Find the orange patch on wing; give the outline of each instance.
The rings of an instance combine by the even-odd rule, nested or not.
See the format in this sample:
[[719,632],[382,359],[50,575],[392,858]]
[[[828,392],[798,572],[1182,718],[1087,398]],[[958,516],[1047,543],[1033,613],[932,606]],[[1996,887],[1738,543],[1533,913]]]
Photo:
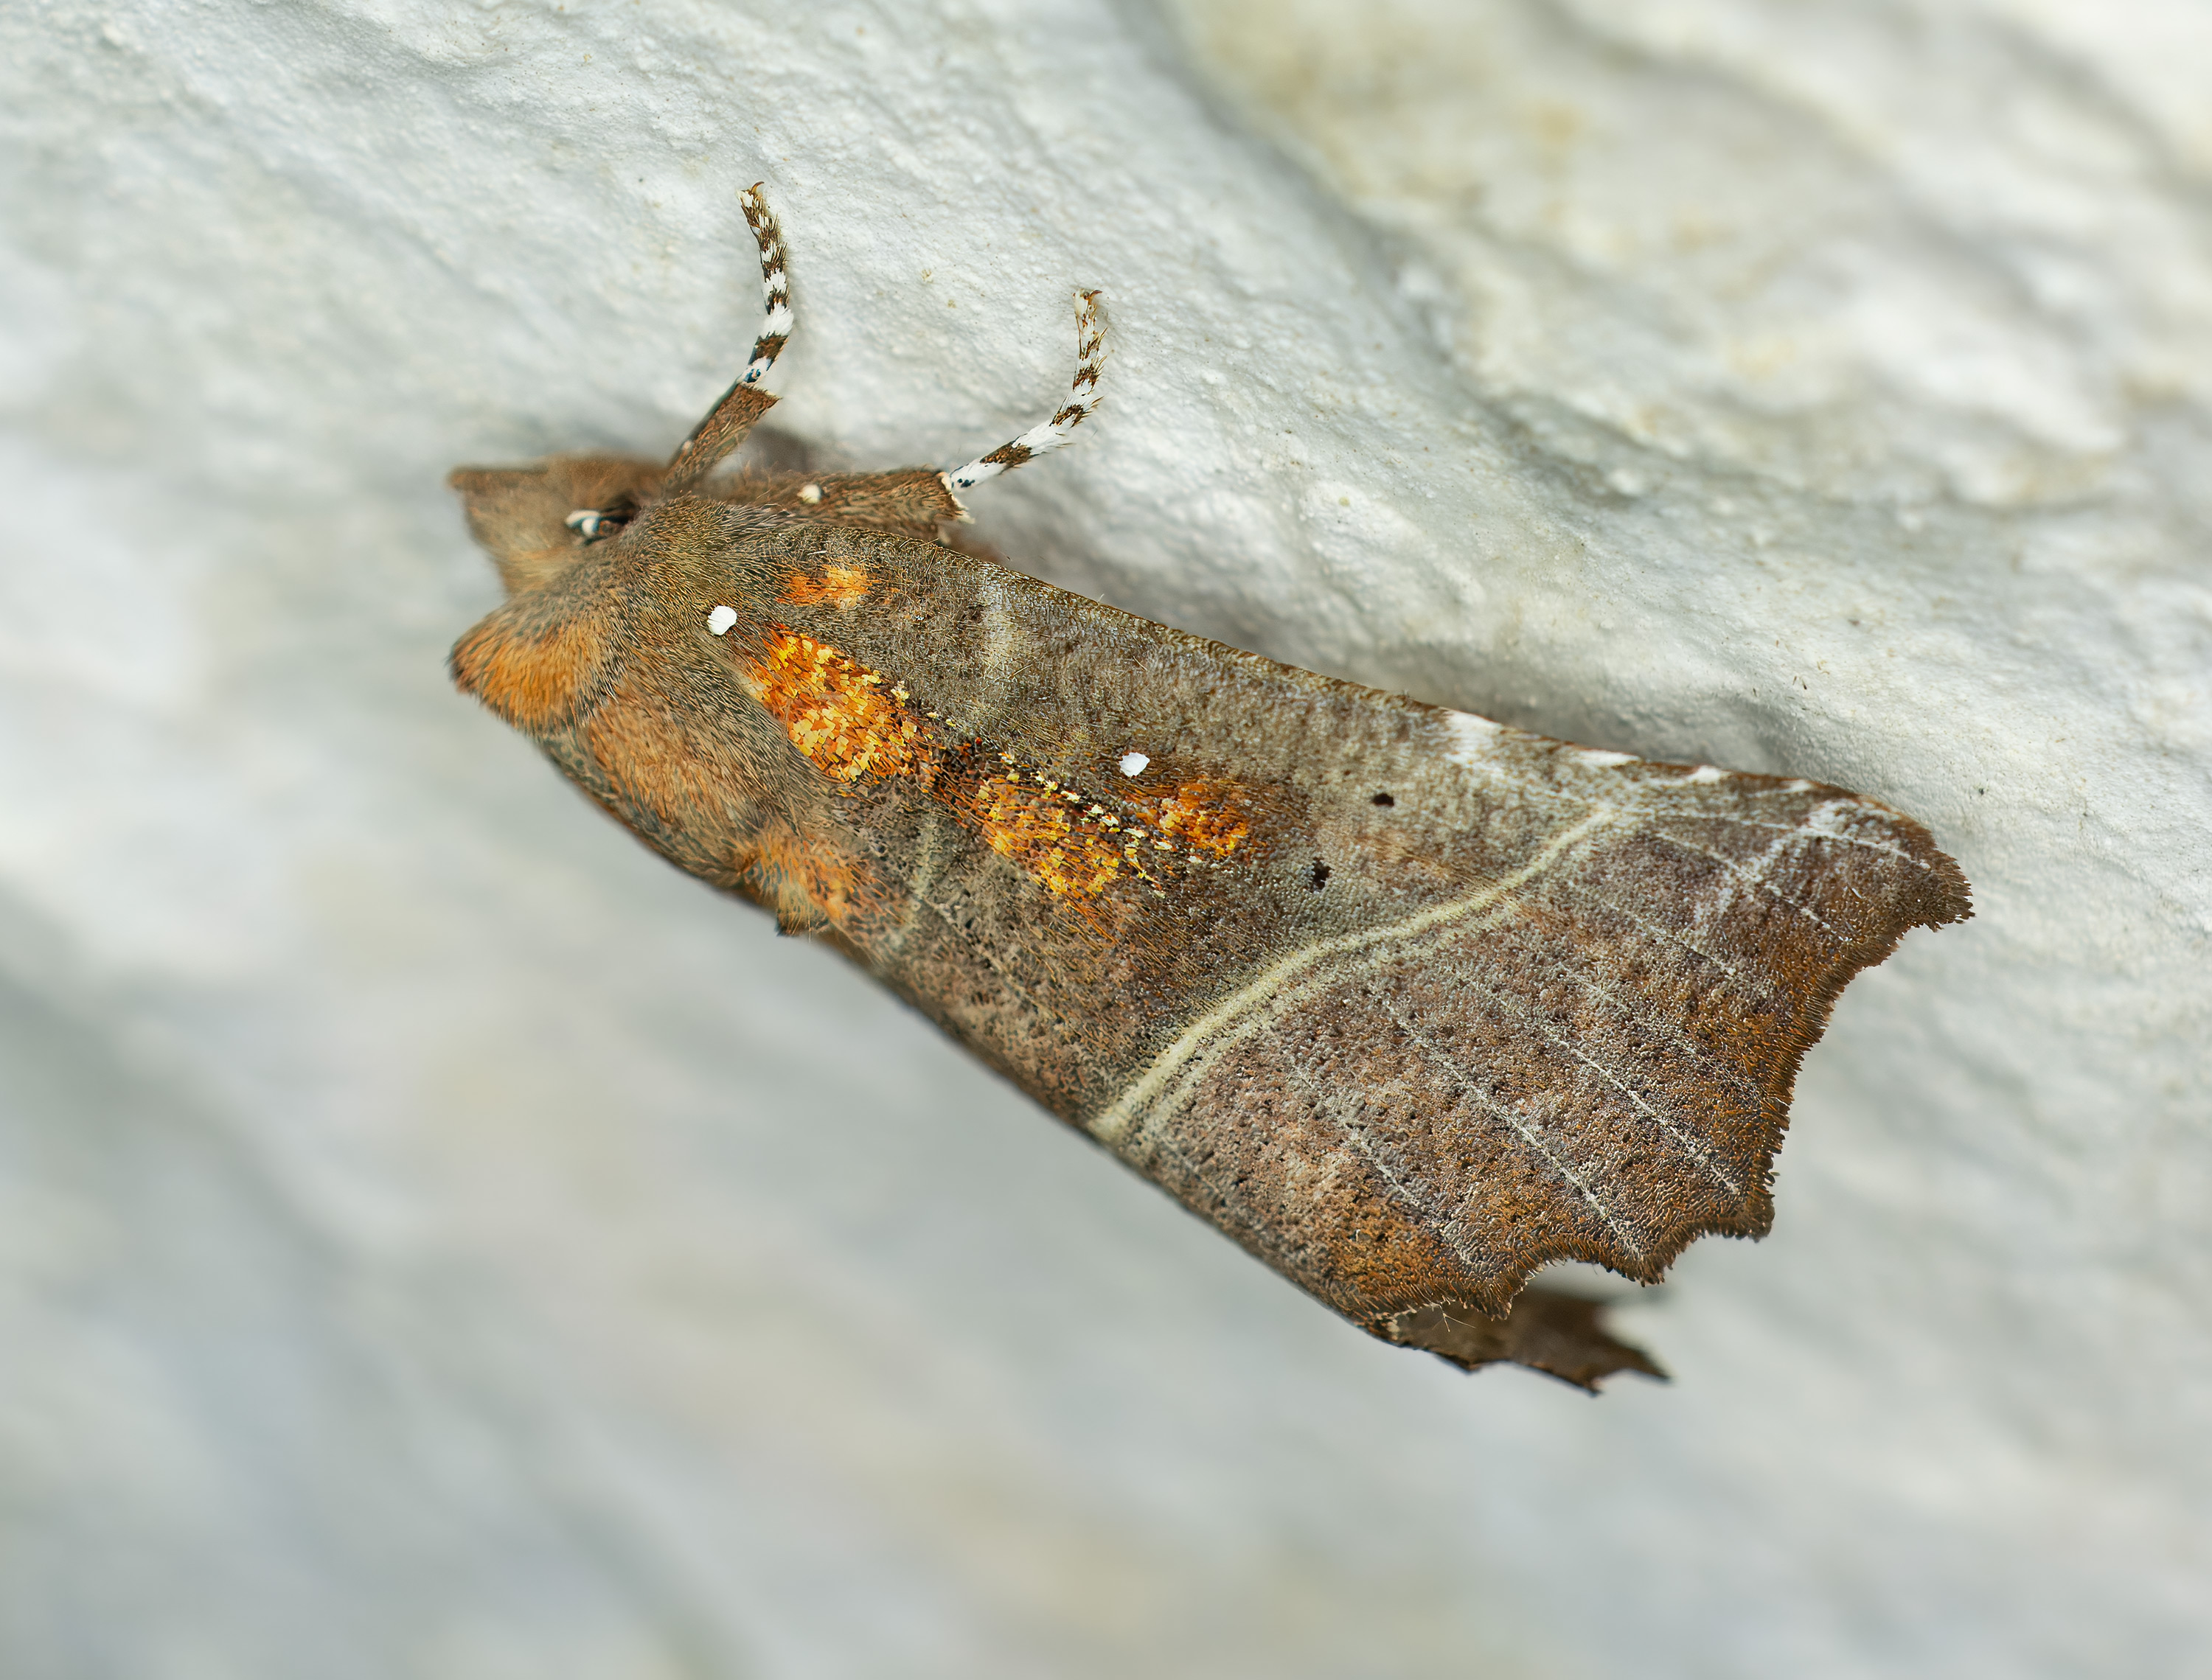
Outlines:
[[863,775],[933,778],[938,764],[932,730],[907,706],[905,692],[830,645],[777,626],[763,656],[750,670],[755,693],[765,708],[781,724],[793,743],[811,762],[834,778],[849,784]]
[[1133,855],[1134,846],[1085,814],[1082,804],[1038,776],[1014,770],[992,775],[952,796],[955,810],[974,824],[984,841],[1020,867],[1056,896],[1096,897],[1125,870],[1137,875],[1143,871]]
[[[977,762],[985,751],[977,742],[960,743],[915,713],[904,689],[826,642],[778,625],[749,673],[755,694],[811,763],[842,783],[864,777],[911,777],[928,788],[985,842],[1060,901],[1090,913],[1099,896],[1121,878],[1160,886],[1160,853],[1178,849],[1160,838],[1174,832],[1224,853],[1247,832],[1242,819],[1222,804],[1164,795],[1145,812],[1158,834],[1133,830],[1073,792],[1004,755],[988,771]],[[762,841],[756,864],[800,888],[835,920],[868,903],[849,864],[815,855],[793,838]]]
[[1249,835],[1250,826],[1244,802],[1237,790],[1224,784],[1189,780],[1169,791],[1132,794],[1127,802],[1145,815],[1160,834],[1219,857],[1227,857]]
[[834,562],[829,565],[819,580],[795,572],[787,578],[782,599],[792,603],[847,605],[864,598],[869,591],[870,579],[864,569]]

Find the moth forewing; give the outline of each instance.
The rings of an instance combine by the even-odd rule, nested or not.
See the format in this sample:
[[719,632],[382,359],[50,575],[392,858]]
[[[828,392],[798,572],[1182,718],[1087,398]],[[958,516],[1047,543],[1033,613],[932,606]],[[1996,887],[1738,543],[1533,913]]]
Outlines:
[[[1502,1313],[1528,1272],[1550,1259],[1588,1259],[1650,1280],[1697,1234],[1765,1228],[1769,1170],[1796,1063],[1849,973],[1886,954],[1906,925],[1959,909],[1957,873],[1909,819],[1832,787],[1600,755],[1237,654],[940,548],[883,538],[793,531],[781,539],[800,597],[841,571],[847,598],[787,610],[796,632],[878,674],[916,719],[927,773],[896,776],[839,812],[887,880],[851,934],[880,971],[1061,1112],[1315,1291],[1371,1326],[1443,1299]],[[985,973],[1021,990],[1017,1037],[1004,1010],[967,1010]],[[936,822],[927,891],[900,850]],[[1122,867],[1071,879],[1103,844],[1119,848]],[[996,828],[1050,810],[1049,834]]]
[[[1361,1327],[1468,1365],[1512,1358],[1585,1385],[1642,1358],[1602,1335],[1589,1312],[1521,1289],[1547,1262],[1587,1260],[1648,1282],[1699,1234],[1761,1234],[1795,1069],[1850,975],[1887,954],[1906,927],[1967,914],[1964,879],[1917,823],[1873,801],[1821,785],[1595,753],[1283,665],[1139,619],[929,539],[967,484],[1058,444],[1088,410],[1102,352],[1090,296],[1076,398],[1049,422],[954,474],[705,476],[773,399],[742,379],[679,451],[677,473],[594,457],[454,476],[512,597],[456,648],[456,678],[528,734],[601,805],[682,867],[773,908],[785,930],[828,937],[1044,1104]],[[767,301],[788,331],[778,241]]]

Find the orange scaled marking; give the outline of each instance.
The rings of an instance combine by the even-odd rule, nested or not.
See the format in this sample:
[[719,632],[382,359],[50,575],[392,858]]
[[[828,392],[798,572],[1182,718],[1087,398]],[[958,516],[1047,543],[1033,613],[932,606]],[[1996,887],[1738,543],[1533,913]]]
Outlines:
[[[989,845],[1055,896],[1079,904],[1095,899],[1123,874],[1152,882],[1148,854],[1118,822],[1093,816],[1085,800],[1002,755],[1003,770],[940,775],[945,747],[936,728],[915,715],[904,690],[828,643],[778,625],[749,673],[757,698],[810,761],[835,779],[850,785],[863,776],[908,776],[928,786]],[[798,886],[836,920],[865,899],[869,888],[835,860],[805,854],[787,840],[763,844],[757,861]],[[1225,853],[1247,830],[1229,809],[1176,791],[1146,808],[1158,830]],[[836,583],[843,568],[832,567],[822,589]],[[958,749],[957,761],[966,764],[973,746]]]
[[784,727],[793,743],[811,762],[834,778],[849,784],[863,775],[933,777],[937,761],[927,727],[905,703],[905,693],[830,645],[777,626],[761,659],[750,669],[753,687],[763,705]]
[[1133,794],[1127,802],[1144,814],[1161,834],[1218,857],[1227,857],[1249,834],[1249,825],[1237,794],[1227,786],[1203,781],[1183,782],[1170,791]]
[[783,600],[793,603],[848,605],[865,597],[869,591],[869,577],[864,570],[847,565],[834,563],[828,566],[819,581],[796,571],[787,579]]
[[956,810],[974,823],[984,841],[1020,867],[1056,895],[1094,896],[1109,886],[1128,862],[1115,839],[1060,790],[1035,776],[1012,771],[994,775],[955,797]]

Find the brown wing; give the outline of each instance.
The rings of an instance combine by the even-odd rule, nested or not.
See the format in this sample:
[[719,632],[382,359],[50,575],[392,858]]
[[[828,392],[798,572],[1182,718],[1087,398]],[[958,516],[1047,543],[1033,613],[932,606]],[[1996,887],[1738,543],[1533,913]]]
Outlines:
[[1916,823],[1834,788],[1750,776],[1689,784],[1681,771],[1643,764],[1605,769],[1615,784],[1601,795],[1553,794],[1559,824],[1516,871],[1397,918],[1309,944],[1273,963],[1190,1025],[1091,1130],[1340,1310],[1374,1326],[1427,1304],[1458,1301],[1500,1314],[1531,1271],[1553,1259],[1589,1260],[1648,1283],[1700,1234],[1763,1234],[1771,1219],[1770,1177],[1797,1064],[1850,976],[1887,955],[1907,927],[1965,913],[1964,881]]
[[[1592,753],[1225,650],[931,545],[830,538],[793,549],[784,616],[856,652],[929,731],[959,719],[959,749],[937,748],[931,790],[854,787],[843,808],[894,877],[881,916],[900,936],[874,947],[879,971],[1047,1102],[1313,1293],[1381,1334],[1440,1304],[1504,1315],[1528,1274],[1551,1259],[1586,1259],[1648,1282],[1702,1233],[1762,1234],[1795,1070],[1850,975],[1888,954],[1906,928],[1966,914],[1964,879],[1916,822],[1834,787]],[[960,753],[988,769],[998,814],[1068,804],[1073,815],[1049,834],[1048,862],[1009,842],[954,777]],[[1147,875],[1097,873],[1128,831],[1085,828],[1117,816],[1146,829]],[[830,578],[863,576],[832,606],[804,606]],[[943,820],[924,847],[911,815],[933,800]],[[1140,776],[1115,773],[1125,746],[1145,750]],[[898,895],[927,876],[928,914]],[[1170,787],[1200,790],[1176,823]],[[1095,905],[1068,889],[1072,874],[1097,883]],[[1217,857],[1194,842],[1213,822]]]

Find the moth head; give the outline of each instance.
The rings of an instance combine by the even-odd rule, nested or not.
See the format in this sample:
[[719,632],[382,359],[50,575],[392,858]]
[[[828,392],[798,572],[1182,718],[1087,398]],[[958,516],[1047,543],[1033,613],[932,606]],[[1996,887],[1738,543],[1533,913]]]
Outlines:
[[535,735],[558,729],[591,701],[609,661],[605,593],[594,580],[614,537],[659,488],[662,470],[652,464],[618,457],[561,457],[526,468],[456,470],[448,481],[461,494],[471,531],[493,558],[510,597],[465,634],[453,650],[451,669],[457,683],[509,723]]
[[653,463],[619,456],[557,457],[534,466],[518,468],[460,468],[451,473],[447,482],[461,494],[470,531],[491,556],[511,597],[558,581],[590,550],[617,536],[631,517],[657,492],[664,470]]

